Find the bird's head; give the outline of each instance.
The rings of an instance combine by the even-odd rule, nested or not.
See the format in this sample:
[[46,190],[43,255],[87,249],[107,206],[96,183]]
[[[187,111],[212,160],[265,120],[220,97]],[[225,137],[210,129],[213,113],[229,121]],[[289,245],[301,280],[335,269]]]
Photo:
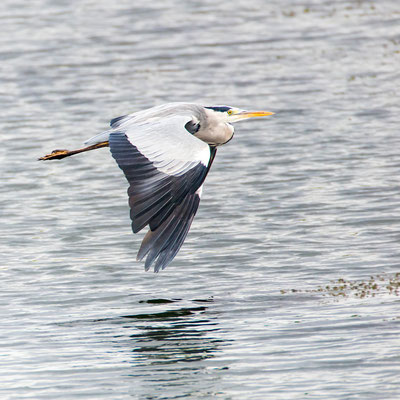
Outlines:
[[243,110],[239,108],[227,106],[210,106],[205,108],[212,111],[215,117],[221,121],[221,122],[232,123],[242,120],[256,117],[260,117],[269,116],[274,114],[273,112],[261,111],[249,111]]

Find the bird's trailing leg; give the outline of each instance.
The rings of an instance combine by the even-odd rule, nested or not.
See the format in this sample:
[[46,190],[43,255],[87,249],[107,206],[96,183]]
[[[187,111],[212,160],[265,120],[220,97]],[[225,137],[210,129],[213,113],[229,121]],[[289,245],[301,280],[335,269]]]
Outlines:
[[98,143],[94,145],[89,146],[79,149],[70,151],[68,150],[55,150],[50,154],[44,156],[38,159],[39,160],[47,160],[60,159],[80,153],[104,147],[108,147],[110,142],[106,141],[104,142]]

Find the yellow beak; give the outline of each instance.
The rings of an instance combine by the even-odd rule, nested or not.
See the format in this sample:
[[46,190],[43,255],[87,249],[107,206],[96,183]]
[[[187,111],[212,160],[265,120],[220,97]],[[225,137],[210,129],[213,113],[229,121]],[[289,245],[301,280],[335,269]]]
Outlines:
[[251,118],[268,116],[276,114],[274,112],[262,111],[240,111],[239,113],[235,114],[236,120],[239,120]]

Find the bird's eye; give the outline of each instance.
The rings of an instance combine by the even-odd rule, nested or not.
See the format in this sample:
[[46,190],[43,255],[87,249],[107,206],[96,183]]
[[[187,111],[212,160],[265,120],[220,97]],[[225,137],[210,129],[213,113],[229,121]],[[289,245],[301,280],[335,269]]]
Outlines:
[[232,115],[233,113],[233,111],[232,110],[228,110],[227,114],[228,112],[228,115]]

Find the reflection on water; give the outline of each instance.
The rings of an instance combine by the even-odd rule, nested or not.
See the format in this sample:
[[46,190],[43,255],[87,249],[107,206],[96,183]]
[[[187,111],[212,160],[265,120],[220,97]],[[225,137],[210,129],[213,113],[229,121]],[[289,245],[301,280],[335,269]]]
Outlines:
[[[212,387],[217,386],[220,378],[215,376],[216,371],[223,373],[229,369],[216,358],[228,344],[234,344],[234,339],[224,337],[224,329],[220,328],[219,313],[213,310],[214,298],[189,300],[177,299],[156,298],[136,301],[128,307],[136,312],[110,318],[82,319],[71,320],[48,325],[47,329],[50,333],[55,327],[67,333],[57,358],[70,358],[73,348],[68,347],[68,343],[80,344],[83,348],[92,347],[97,348],[102,354],[102,358],[90,352],[80,359],[80,364],[84,369],[91,365],[93,370],[103,372],[103,385],[114,385],[113,374],[117,374],[121,387],[117,388],[122,392],[127,391],[138,398],[149,399],[169,399],[176,398],[177,394],[191,396],[192,394],[198,398],[212,398],[216,392]],[[217,388],[218,393],[222,393],[222,388]]]
[[[133,321],[135,329],[140,332],[130,335],[134,355],[133,362],[147,363],[155,365],[197,361],[213,357],[223,343],[222,339],[216,338],[215,333],[219,331],[218,324],[216,318],[207,315],[207,306],[193,306],[152,313],[129,315],[121,317],[126,320]],[[160,304],[160,300],[149,300],[149,304]],[[193,303],[205,303],[213,300],[200,300]]]
[[[140,379],[141,384],[136,386],[135,395],[145,394],[145,399],[161,398],[170,399],[182,396],[194,396],[198,398],[212,398],[216,393],[209,388],[216,383],[215,376],[211,378],[208,372],[210,366],[209,361],[215,357],[227,343],[221,337],[221,330],[218,324],[217,316],[212,314],[206,304],[213,301],[211,298],[206,300],[194,300],[188,307],[170,308],[159,311],[134,314],[121,317],[121,321],[126,331],[130,332],[129,339],[124,345],[131,347],[131,357],[129,361],[131,372],[127,375],[136,381]],[[178,303],[178,300],[153,299],[144,303],[155,306]],[[208,360],[207,364],[203,363]]]

